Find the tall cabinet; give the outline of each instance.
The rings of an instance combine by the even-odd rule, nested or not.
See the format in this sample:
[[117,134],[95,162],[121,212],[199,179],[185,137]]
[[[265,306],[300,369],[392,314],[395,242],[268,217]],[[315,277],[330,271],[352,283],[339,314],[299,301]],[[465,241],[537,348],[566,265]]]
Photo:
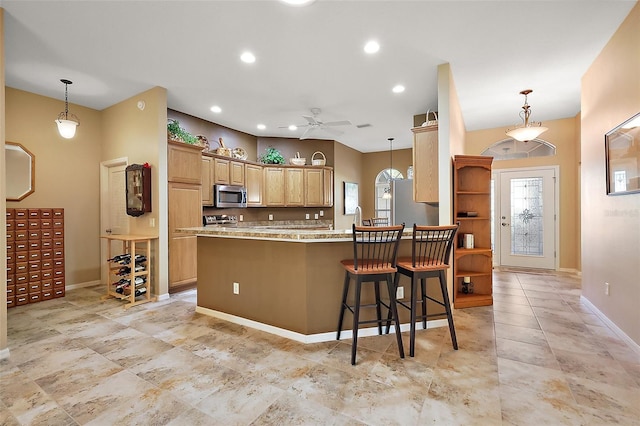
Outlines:
[[[462,308],[491,305],[493,301],[492,296],[492,258],[491,235],[491,171],[492,157],[456,155],[453,161],[453,184],[454,188],[453,201],[454,222],[459,222],[458,240],[454,247],[454,308]],[[465,276],[468,282],[473,284],[465,283]]]
[[177,228],[195,227],[201,226],[202,214],[201,172],[203,167],[202,152],[202,147],[168,140],[168,212],[169,234],[169,291],[175,291],[180,287],[193,284],[197,279],[197,237],[176,232]]

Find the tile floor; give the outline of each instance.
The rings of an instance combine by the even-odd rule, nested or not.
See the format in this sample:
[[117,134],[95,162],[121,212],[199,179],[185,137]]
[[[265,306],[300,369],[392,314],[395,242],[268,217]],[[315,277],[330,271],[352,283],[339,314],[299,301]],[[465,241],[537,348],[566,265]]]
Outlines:
[[436,424],[449,425],[562,425],[640,424],[640,356],[623,342],[580,301],[580,279],[569,275],[515,272],[494,272],[495,305],[454,311],[460,350],[453,352],[447,327],[418,331],[416,357],[399,360],[393,335],[359,338],[358,365],[350,366],[350,340],[305,345],[195,313],[195,290],[171,296],[169,301],[147,304],[124,310],[120,301],[100,301],[101,286],[68,291],[65,298],[8,310],[9,359],[0,361],[0,425],[140,424],[145,425],[313,425],[317,424],[416,425]]

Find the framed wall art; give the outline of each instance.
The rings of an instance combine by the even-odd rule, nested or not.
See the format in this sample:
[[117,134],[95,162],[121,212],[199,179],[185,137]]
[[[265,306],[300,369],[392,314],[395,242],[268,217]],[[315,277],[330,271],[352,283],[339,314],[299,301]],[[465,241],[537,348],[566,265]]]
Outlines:
[[640,192],[640,112],[605,134],[606,181],[606,190],[608,195],[620,195]]
[[355,214],[356,210],[359,201],[358,194],[358,183],[344,182],[344,214],[346,215]]

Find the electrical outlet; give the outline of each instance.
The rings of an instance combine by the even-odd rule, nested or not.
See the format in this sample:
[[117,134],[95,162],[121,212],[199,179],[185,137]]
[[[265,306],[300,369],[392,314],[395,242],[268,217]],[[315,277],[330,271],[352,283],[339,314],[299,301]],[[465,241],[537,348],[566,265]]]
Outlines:
[[271,221],[273,220],[273,214],[269,214],[268,216],[268,220]]
[[324,216],[324,211],[322,210],[319,211],[319,216],[322,217]]
[[605,295],[609,296],[610,294],[610,284],[607,282],[605,282]]
[[155,218],[150,218],[149,221],[149,226],[153,228],[154,226],[155,228]]
[[244,219],[242,214],[240,215],[239,216],[239,220],[241,223]]
[[308,219],[306,220],[310,219],[310,215],[308,213],[306,214],[305,215],[305,219]]
[[399,286],[397,289],[396,294],[396,299],[403,299],[404,297],[404,288],[403,286]]
[[239,294],[239,284],[238,282],[234,282],[233,285],[233,294]]
[[315,219],[317,220],[319,217],[320,216],[316,213],[314,216]]

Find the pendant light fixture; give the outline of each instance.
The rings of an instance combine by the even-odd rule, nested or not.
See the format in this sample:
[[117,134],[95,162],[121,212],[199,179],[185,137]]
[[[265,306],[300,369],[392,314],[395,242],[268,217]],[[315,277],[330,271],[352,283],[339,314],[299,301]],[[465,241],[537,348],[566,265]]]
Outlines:
[[73,83],[72,81],[65,79],[60,80],[65,86],[65,111],[61,112],[58,117],[55,121],[57,125],[59,133],[63,138],[69,139],[73,138],[76,132],[76,128],[79,126],[79,122],[78,117],[68,111],[68,85]]
[[384,189],[384,192],[382,198],[385,199],[390,199],[392,198],[391,189],[391,182],[393,178],[392,154],[392,143],[394,139],[395,138],[389,138],[388,137],[390,149],[389,147],[390,160],[390,164],[388,172],[388,181],[389,185],[388,187]]
[[527,142],[536,138],[549,129],[546,127],[542,127],[542,122],[529,121],[531,113],[531,109],[527,102],[527,95],[533,92],[531,89],[525,89],[519,93],[525,96],[525,101],[522,107],[523,111],[519,112],[524,123],[506,131],[507,136],[522,142]]

